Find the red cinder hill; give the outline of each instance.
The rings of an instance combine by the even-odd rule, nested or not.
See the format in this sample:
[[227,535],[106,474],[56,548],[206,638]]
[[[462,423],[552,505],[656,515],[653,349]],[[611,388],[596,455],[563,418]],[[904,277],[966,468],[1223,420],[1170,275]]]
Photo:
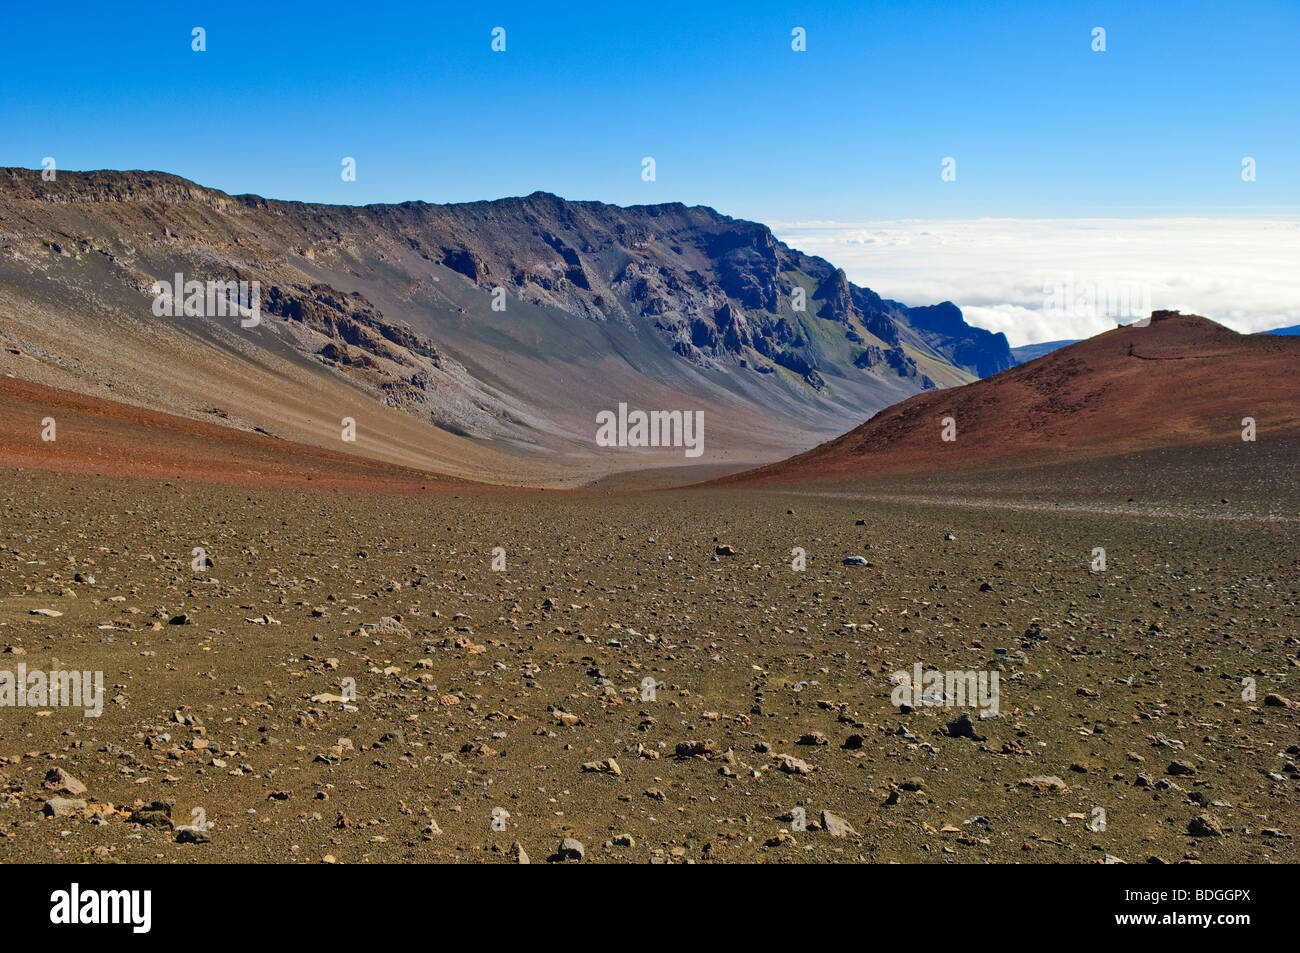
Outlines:
[[[1265,334],[1241,335],[1205,318],[1172,311],[1156,311],[1148,326],[1123,326],[969,385],[920,394],[883,410],[851,432],[787,460],[720,479],[717,483],[788,482],[993,465],[1002,466],[1085,459],[1141,450],[1241,440],[1243,417],[1255,419],[1259,440],[1300,434],[1300,339]],[[945,417],[955,421],[956,440],[941,440]]]

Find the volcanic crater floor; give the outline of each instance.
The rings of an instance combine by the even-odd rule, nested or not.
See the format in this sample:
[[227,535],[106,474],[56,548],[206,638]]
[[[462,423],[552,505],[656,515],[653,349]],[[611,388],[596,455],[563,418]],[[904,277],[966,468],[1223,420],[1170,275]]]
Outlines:
[[[994,476],[969,478],[958,492],[913,483],[642,492],[351,494],[119,479],[8,469],[0,493],[0,669],[103,671],[103,715],[87,719],[80,708],[0,707],[0,862],[506,862],[559,860],[562,839],[580,841],[586,862],[1264,863],[1300,861],[1300,629],[1295,519],[1202,486],[1070,484],[1068,508]],[[895,672],[929,669],[999,673],[998,713],[941,704],[901,709],[891,701]],[[177,831],[206,819],[201,838]],[[212,561],[195,572],[196,547]]]

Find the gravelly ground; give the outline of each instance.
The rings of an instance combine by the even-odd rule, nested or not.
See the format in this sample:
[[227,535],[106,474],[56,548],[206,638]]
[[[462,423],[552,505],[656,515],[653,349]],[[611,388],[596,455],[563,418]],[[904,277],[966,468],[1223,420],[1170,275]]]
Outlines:
[[[1215,515],[1218,493],[1169,484],[1134,501],[1113,486],[1072,487],[1073,510],[1043,504],[1000,477],[947,489],[926,485],[601,494],[346,496],[138,482],[9,471],[4,474],[0,604],[0,668],[104,670],[105,712],[95,720],[74,709],[0,708],[0,861],[510,861],[516,844],[540,863],[568,836],[583,842],[587,861],[960,862],[1295,862],[1300,859],[1300,710],[1263,699],[1296,700],[1300,640],[1293,490]],[[946,733],[967,708],[921,707],[906,714],[891,703],[892,673],[920,664],[942,670],[999,671],[999,715],[973,721],[982,741]],[[180,843],[170,825],[131,823],[133,808],[169,801],[173,826],[203,809],[210,843]],[[43,817],[47,773],[58,767],[88,788],[67,816]],[[842,837],[821,828],[824,810],[852,826]],[[355,703],[311,699],[341,694],[344,678],[355,679]],[[1022,780],[1053,775],[1065,790],[1037,790]],[[191,571],[195,546],[213,556],[209,571]],[[1094,546],[1106,549],[1107,571],[1090,571]],[[505,548],[506,571],[491,570],[494,546]],[[793,547],[806,550],[806,571],[791,569]],[[1243,701],[1243,678],[1255,679],[1256,699]],[[678,745],[693,742],[700,754],[678,758]],[[385,616],[406,632],[373,628]],[[663,685],[643,701],[647,676]]]

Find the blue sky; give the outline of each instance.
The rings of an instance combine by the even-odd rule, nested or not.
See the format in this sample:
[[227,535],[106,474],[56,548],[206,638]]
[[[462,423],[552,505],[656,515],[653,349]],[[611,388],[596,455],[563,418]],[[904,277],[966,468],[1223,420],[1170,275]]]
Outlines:
[[[0,41],[6,76],[0,92],[0,164],[36,168],[47,154],[63,169],[138,168],[167,170],[227,191],[324,202],[460,201],[547,190],[569,197],[628,203],[682,201],[764,221],[1183,215],[1296,215],[1300,205],[1300,2],[1169,3],[656,3],[635,4],[295,4],[137,4],[124,16],[101,4],[11,4]],[[1239,170],[1243,156],[1256,158],[1258,181],[1244,184]],[[194,25],[207,29],[207,53],[189,49]],[[357,158],[357,182],[339,178],[343,156]],[[641,181],[641,158],[656,157],[657,181]],[[490,30],[505,27],[507,52],[492,53]],[[791,51],[791,28],[806,28],[807,52]],[[957,181],[941,182],[940,162],[955,157]],[[1093,52],[1091,30],[1105,27],[1107,52]]]

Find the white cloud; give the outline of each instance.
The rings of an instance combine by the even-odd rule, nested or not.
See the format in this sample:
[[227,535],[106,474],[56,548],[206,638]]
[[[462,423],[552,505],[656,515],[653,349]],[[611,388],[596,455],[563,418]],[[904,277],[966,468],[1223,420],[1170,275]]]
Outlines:
[[857,223],[811,222],[773,225],[777,237],[791,246],[844,268],[851,281],[911,306],[953,300],[971,324],[1006,333],[1012,346],[1051,340],[1086,337],[1114,327],[1116,310],[1127,324],[1125,303],[1201,314],[1243,333],[1300,324],[1300,222],[1269,219],[1162,218],[1154,219],[999,219]]

